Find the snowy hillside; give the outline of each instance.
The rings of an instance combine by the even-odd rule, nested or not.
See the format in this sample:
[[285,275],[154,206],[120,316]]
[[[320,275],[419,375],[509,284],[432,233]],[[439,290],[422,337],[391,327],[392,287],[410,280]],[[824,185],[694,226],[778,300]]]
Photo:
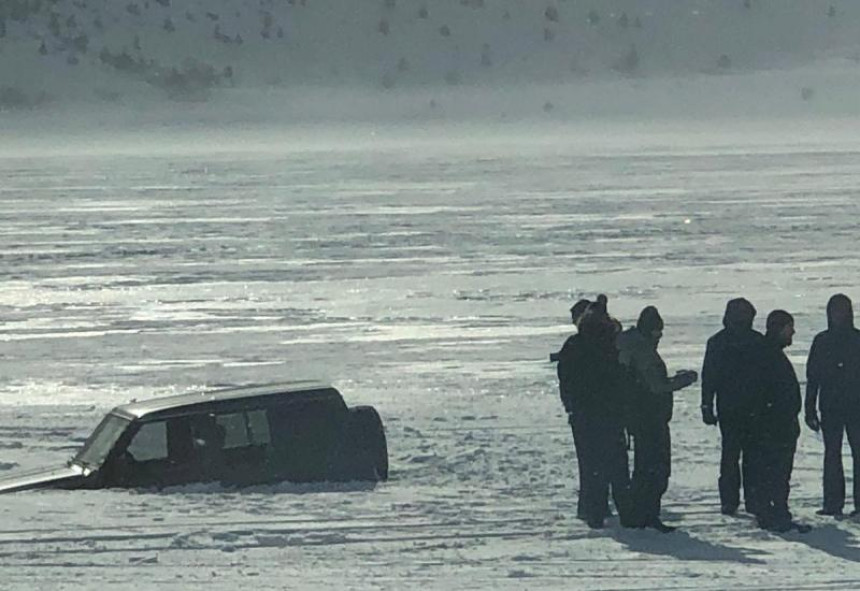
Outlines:
[[[0,6],[0,110],[77,101],[120,104],[147,98],[199,102],[218,97],[237,104],[246,103],[248,89],[362,89],[367,103],[397,92],[425,92],[427,88],[511,90],[537,85],[566,85],[568,95],[588,95],[589,86],[610,81],[722,78],[803,67],[819,71],[822,63],[837,73],[814,86],[798,81],[790,90],[792,100],[813,101],[833,85],[850,77],[850,89],[860,87],[860,5],[850,0],[608,0],[597,2],[564,0],[5,0]],[[535,98],[539,110],[552,111],[565,101]],[[435,109],[440,99],[421,94],[424,107]],[[616,94],[612,87],[597,91],[598,97]],[[600,106],[601,98],[589,98],[590,106]],[[495,116],[510,110],[499,106]]]

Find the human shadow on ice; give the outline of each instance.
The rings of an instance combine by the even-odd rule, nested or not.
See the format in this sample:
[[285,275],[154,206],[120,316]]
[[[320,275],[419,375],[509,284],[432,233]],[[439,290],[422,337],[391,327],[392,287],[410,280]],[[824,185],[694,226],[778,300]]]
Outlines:
[[839,528],[835,525],[830,524],[822,527],[816,527],[806,534],[802,535],[789,535],[793,541],[799,542],[838,558],[854,562],[860,562],[860,549],[857,545],[858,541],[856,537],[847,531]]
[[650,530],[634,530],[622,529],[612,531],[613,538],[629,550],[647,554],[671,556],[680,560],[695,561],[721,561],[748,564],[762,564],[765,562],[756,556],[764,554],[760,550],[725,546],[692,537],[681,529],[669,535],[657,533]]
[[243,486],[230,486],[219,483],[199,483],[167,487],[160,489],[150,488],[132,489],[141,494],[169,494],[173,495],[192,494],[273,494],[304,494],[327,493],[367,492],[375,490],[377,483],[370,481],[346,481],[344,482],[322,482],[302,483],[284,482],[269,484],[258,484]]

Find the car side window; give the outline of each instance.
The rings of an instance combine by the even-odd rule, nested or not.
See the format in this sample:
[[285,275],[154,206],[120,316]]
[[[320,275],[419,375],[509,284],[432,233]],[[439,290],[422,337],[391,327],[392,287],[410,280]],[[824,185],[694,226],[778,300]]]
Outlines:
[[271,441],[268,419],[264,409],[247,412],[247,422],[252,442],[257,445],[268,445]]
[[160,460],[168,458],[167,426],[165,421],[157,421],[143,424],[128,445],[127,450],[136,461]]
[[216,415],[216,423],[224,429],[224,440],[223,449],[230,449],[240,447],[245,447],[250,444],[249,439],[248,432],[246,428],[244,413],[234,413],[230,414]]
[[255,445],[266,445],[270,443],[269,428],[265,410],[252,410],[254,411],[216,415],[216,422],[224,431],[225,436],[223,449],[230,449]]

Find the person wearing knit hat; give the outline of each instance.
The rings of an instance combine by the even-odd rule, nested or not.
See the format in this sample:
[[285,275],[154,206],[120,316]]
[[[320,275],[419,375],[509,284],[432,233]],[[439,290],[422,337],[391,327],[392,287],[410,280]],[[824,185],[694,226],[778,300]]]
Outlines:
[[634,442],[634,468],[631,489],[631,517],[628,523],[634,527],[648,527],[664,533],[675,531],[675,527],[664,524],[660,518],[661,498],[667,489],[671,468],[670,422],[673,410],[673,393],[694,383],[698,377],[695,371],[683,370],[670,377],[665,364],[657,349],[664,330],[663,320],[655,306],[648,306],[641,311],[636,326],[621,333],[616,340],[620,362],[627,370],[630,377],[631,402],[627,426]]
[[559,354],[558,371],[560,393],[572,429],[579,465],[580,488],[577,514],[593,529],[603,528],[608,512],[608,497],[610,490],[622,524],[627,523],[629,503],[629,469],[623,420],[626,394],[623,369],[619,364],[614,342],[616,329],[606,312],[605,297],[589,305],[578,321],[578,332],[567,340]]
[[723,329],[708,339],[702,370],[702,389],[701,408],[703,422],[707,425],[719,425],[721,436],[721,451],[719,481],[721,512],[726,515],[734,515],[740,505],[740,490],[743,485],[745,509],[754,515],[759,512],[756,477],[751,456],[751,447],[764,403],[766,379],[764,336],[752,328],[756,312],[755,307],[745,298],[736,298],[728,301],[723,319]]

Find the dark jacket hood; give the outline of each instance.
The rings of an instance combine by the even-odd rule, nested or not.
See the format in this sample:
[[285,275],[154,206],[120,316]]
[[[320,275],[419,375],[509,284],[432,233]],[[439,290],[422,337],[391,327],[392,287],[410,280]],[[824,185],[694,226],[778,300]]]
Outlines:
[[[843,294],[836,294],[829,299],[827,306],[827,318],[828,330],[849,330],[854,328],[854,321],[853,308],[851,300]],[[841,325],[835,321],[835,318],[841,310],[844,310],[847,316],[847,322]]]
[[723,319],[723,326],[732,332],[739,331],[751,330],[756,313],[756,309],[749,301],[744,298],[731,299],[727,304],[726,309]]

